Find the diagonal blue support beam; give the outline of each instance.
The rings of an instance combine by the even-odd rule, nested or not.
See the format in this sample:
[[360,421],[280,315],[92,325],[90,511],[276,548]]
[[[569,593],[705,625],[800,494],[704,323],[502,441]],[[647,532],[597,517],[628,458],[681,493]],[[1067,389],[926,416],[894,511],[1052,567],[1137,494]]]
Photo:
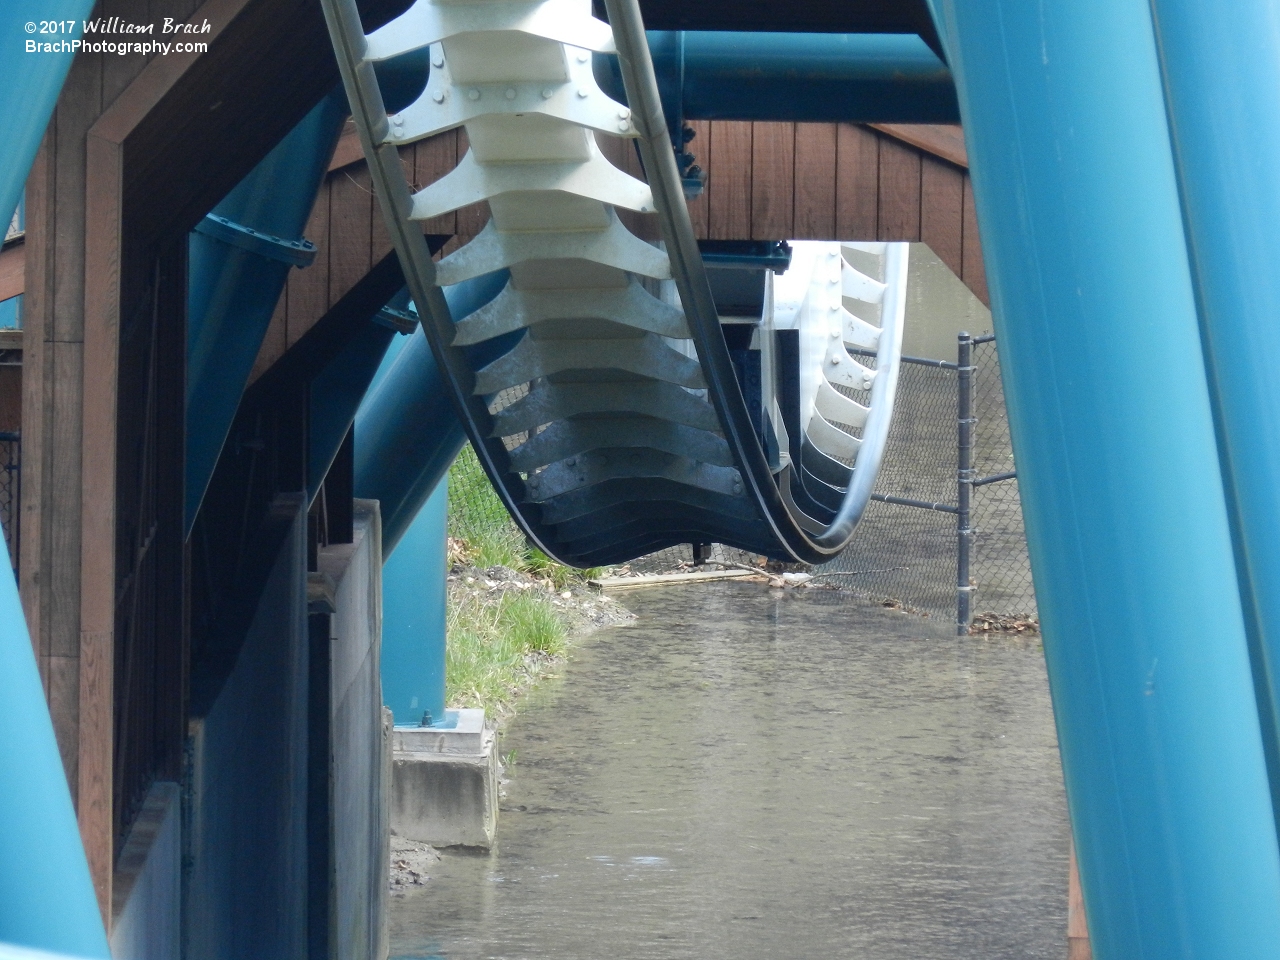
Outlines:
[[1144,0],[1062,0],[1053,4],[1008,0],[940,0],[942,34],[957,82],[990,286],[1070,808],[1095,956],[1102,960],[1190,957],[1260,960],[1280,955],[1280,864],[1253,684],[1150,13]]
[[307,265],[315,250],[300,239],[347,113],[346,99],[339,88],[320,102],[204,220],[191,235],[189,251],[185,527],[190,532],[290,268]]
[[0,942],[88,958],[109,959],[107,940],[85,856],[67,782],[14,579],[6,562],[0,570],[0,841]]
[[1245,620],[1249,634],[1275,806],[1280,813],[1280,548],[1280,291],[1280,186],[1280,12],[1272,0],[1238,0],[1218,6],[1184,0],[1151,0],[1194,280],[1218,426],[1218,441],[1235,541]]
[[[398,725],[447,722],[445,712],[447,471],[466,440],[423,332],[419,328],[409,337],[395,338],[373,378],[355,421],[355,495],[380,501],[383,527],[383,626],[381,670],[384,699]],[[466,316],[499,295],[510,275],[504,270],[449,287],[445,291],[453,316]],[[476,349],[501,353],[516,341],[524,331]]]
[[[0,127],[6,143],[0,155],[0,220],[6,226],[19,201],[25,181],[51,116],[74,55],[70,44],[81,37],[81,24],[93,8],[93,0],[9,0],[0,7]],[[71,33],[40,34],[40,21],[76,24]],[[35,52],[28,52],[28,43],[54,45],[47,53],[40,45]]]
[[[453,461],[466,439],[424,333],[418,329],[386,357],[359,409],[355,422],[355,493],[359,497],[379,500],[381,506],[384,557],[388,557]],[[445,294],[454,317],[465,317],[499,295],[510,275],[503,270],[448,287]],[[500,353],[510,348],[524,331],[475,348]]]

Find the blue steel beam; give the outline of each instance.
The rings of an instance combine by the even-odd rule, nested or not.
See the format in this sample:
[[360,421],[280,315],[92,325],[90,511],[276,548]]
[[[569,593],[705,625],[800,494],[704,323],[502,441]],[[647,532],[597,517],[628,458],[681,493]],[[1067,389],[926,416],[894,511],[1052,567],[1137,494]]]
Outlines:
[[[355,418],[364,398],[374,387],[387,366],[387,358],[397,356],[409,337],[397,336],[394,328],[370,318],[354,335],[346,339],[341,349],[310,382],[308,447],[308,503],[316,496]],[[405,289],[387,305],[391,309],[402,308],[408,297]]]
[[1101,960],[1177,957],[1271,958],[1280,955],[1280,867],[1261,737],[1150,14],[1144,0],[1067,0],[1047,5],[1015,0],[941,0],[943,39],[957,82],[990,286],[1067,790],[1094,953]]
[[289,270],[305,258],[301,236],[347,113],[346,98],[340,88],[321,101],[214,210],[190,236],[188,300],[185,528],[189,532],[211,477]]
[[[355,420],[355,495],[380,500],[383,534],[383,631],[381,670],[384,702],[392,710],[395,724],[442,723],[445,717],[446,611],[445,607],[447,471],[466,440],[425,337],[420,327],[411,336],[395,339],[372,380]],[[505,270],[446,288],[445,295],[454,316],[465,316],[492,300],[505,286],[509,275]],[[511,346],[517,336],[478,349],[501,352]]]
[[1218,426],[1218,441],[1235,541],[1242,599],[1249,636],[1275,808],[1280,814],[1280,686],[1280,413],[1280,272],[1280,191],[1276,180],[1280,165],[1280,18],[1274,0],[1243,0],[1212,6],[1180,0],[1153,0],[1152,5],[1192,268]]
[[[389,556],[466,441],[424,333],[418,328],[386,366],[360,406],[355,423],[355,492],[358,497],[379,500],[381,507],[384,558]],[[497,296],[509,278],[504,270],[449,287],[444,291],[454,317],[467,316]],[[509,339],[483,346],[502,352],[512,346]]]
[[[950,70],[918,36],[906,34],[836,34],[648,31],[647,35],[667,117],[689,120],[958,123],[958,106]],[[616,57],[597,54],[593,68],[604,89],[617,100],[626,101]]]
[[0,891],[0,941],[41,950],[109,960],[108,946],[54,732],[12,573],[6,563],[0,573],[0,732]]
[[447,475],[439,481],[398,542],[383,566],[383,629],[381,655],[382,697],[397,725],[439,725],[445,722],[446,672],[446,545],[448,488]]
[[[0,6],[0,98],[0,126],[6,145],[0,156],[0,221],[6,226],[19,201],[27,175],[49,121],[74,55],[69,45],[81,36],[81,25],[93,7],[93,0],[11,0]],[[39,33],[41,22],[76,25],[71,33]],[[54,52],[26,52],[28,42],[57,44]]]
[[[446,628],[446,569],[447,474],[441,478],[389,553],[385,548],[382,575],[383,628],[380,662],[383,703],[392,711],[394,724],[413,726],[443,722],[445,715]],[[411,338],[396,337],[391,343],[367,390],[370,396],[377,395]],[[449,449],[447,445],[433,448],[437,456]],[[408,368],[402,368],[398,376],[408,376]],[[407,289],[400,295],[407,299]]]

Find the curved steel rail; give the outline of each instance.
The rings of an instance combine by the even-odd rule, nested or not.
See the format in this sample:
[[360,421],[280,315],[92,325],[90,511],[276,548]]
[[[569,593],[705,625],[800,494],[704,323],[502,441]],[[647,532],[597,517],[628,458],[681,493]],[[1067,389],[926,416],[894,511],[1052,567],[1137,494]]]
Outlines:
[[[424,307],[424,328],[477,454],[504,503],[532,541],[547,553],[578,566],[614,562],[691,539],[720,541],[781,559],[820,561],[842,550],[865,507],[883,451],[896,383],[906,245],[826,245],[826,261],[809,260],[827,284],[802,297],[796,335],[810,344],[793,361],[845,366],[806,378],[804,397],[792,389],[788,430],[776,404],[763,413],[790,439],[772,467],[735,371],[688,215],[636,4],[609,0],[612,27],[592,18],[586,0],[466,3],[419,0],[401,18],[366,39],[351,0],[322,0],[379,199],[415,300]],[[411,196],[396,146],[458,126],[467,126],[471,149],[451,174]],[[421,99],[391,119],[385,113],[370,62],[430,45],[434,73]],[[490,200],[491,221],[477,239],[434,265],[413,219],[428,218],[479,200]],[[463,318],[452,318],[439,286],[505,268],[511,280],[496,300]],[[633,180],[606,162],[594,143],[599,134],[637,138],[649,183]],[[614,52],[616,44],[630,106],[605,98],[591,77],[589,51]],[[660,216],[665,252],[641,242],[619,223],[614,205]],[[881,319],[877,328],[843,310],[842,297],[866,300]],[[842,346],[849,341],[877,348],[878,370],[859,366]],[[880,278],[855,271],[843,254],[875,259]],[[664,280],[674,281],[681,310],[652,293]],[[848,394],[869,391],[866,407]],[[495,361],[494,346],[511,344]]]
[[[773,480],[763,449],[756,436],[721,330],[719,319],[683,193],[679,171],[672,152],[638,0],[605,0],[617,48],[623,81],[640,139],[640,148],[678,286],[710,392],[742,472],[751,480],[756,498],[778,536],[796,558],[808,561],[824,559],[844,548],[869,502],[887,441],[898,379],[903,311],[899,308],[883,319],[877,358],[877,375],[872,386],[870,408],[852,476],[836,516],[820,533],[809,534],[798,509],[787,505]],[[901,288],[896,284],[885,284],[893,291]]]

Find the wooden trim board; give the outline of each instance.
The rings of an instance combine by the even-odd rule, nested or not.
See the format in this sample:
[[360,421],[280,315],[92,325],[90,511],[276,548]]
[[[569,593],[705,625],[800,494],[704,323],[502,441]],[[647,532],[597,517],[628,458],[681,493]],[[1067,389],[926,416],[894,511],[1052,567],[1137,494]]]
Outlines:
[[620,589],[661,585],[675,585],[687,583],[746,578],[765,575],[764,570],[758,573],[745,570],[715,570],[713,571],[696,571],[684,573],[653,575],[644,575],[632,577],[606,577],[588,581],[589,585],[598,589]]
[[5,244],[0,251],[0,301],[4,301],[23,293],[25,288],[25,273],[26,251],[25,243],[19,239]]
[[962,128],[958,125],[918,124],[884,124],[876,123],[866,125],[873,129],[902,141],[963,168],[968,169],[967,151]]

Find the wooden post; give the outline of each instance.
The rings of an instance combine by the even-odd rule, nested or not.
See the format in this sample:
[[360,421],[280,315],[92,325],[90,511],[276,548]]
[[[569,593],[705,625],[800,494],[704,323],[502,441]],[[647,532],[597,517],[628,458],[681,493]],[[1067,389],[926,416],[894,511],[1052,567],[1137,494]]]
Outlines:
[[[84,318],[75,357],[79,397],[68,396],[56,423],[74,422],[81,461],[65,475],[75,497],[79,523],[66,525],[78,535],[75,591],[61,591],[57,608],[78,624],[79,677],[77,762],[78,812],[83,840],[105,920],[110,925],[112,875],[117,826],[113,805],[122,756],[116,757],[116,658],[118,389],[121,321],[127,311],[140,309],[159,252],[184,237],[194,222],[246,173],[336,80],[332,64],[311,54],[326,35],[321,12],[306,5],[297,17],[289,0],[206,0],[191,17],[195,22],[209,21],[208,51],[155,57],[129,78],[112,71],[114,98],[92,123],[82,143],[85,151],[82,227],[64,240],[84,252],[78,318]],[[171,0],[169,11],[185,15],[197,0]]]
[[1092,956],[1083,898],[1073,840],[1069,847],[1068,910],[1068,960],[1092,960]]

